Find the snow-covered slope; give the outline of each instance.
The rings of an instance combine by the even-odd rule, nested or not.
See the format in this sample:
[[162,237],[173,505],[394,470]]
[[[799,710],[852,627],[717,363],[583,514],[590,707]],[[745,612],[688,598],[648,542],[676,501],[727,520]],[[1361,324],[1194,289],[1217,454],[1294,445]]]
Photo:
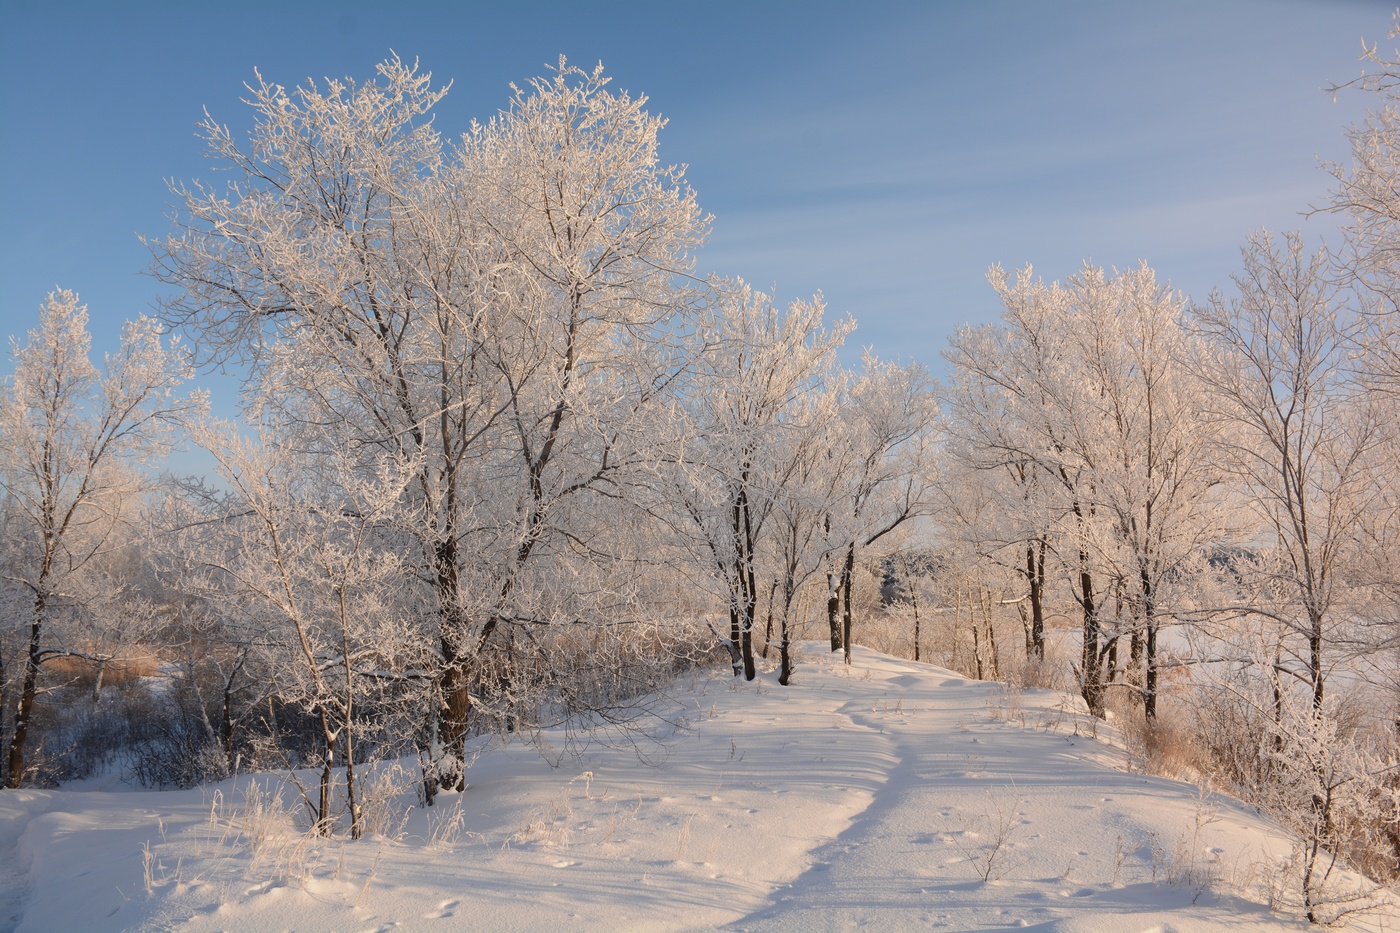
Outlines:
[[[909,929],[974,930],[1025,928],[1066,933],[1299,929],[1264,906],[1291,846],[1286,832],[1245,806],[1185,784],[1129,772],[1123,751],[1062,695],[968,681],[948,671],[858,649],[849,669],[811,644],[792,687],[778,687],[769,676],[745,685],[718,671],[679,683],[663,706],[677,727],[662,745],[591,745],[579,759],[566,754],[564,733],[542,737],[560,758],[517,745],[485,749],[472,767],[468,791],[399,817],[411,788],[376,815],[378,834],[358,842],[308,840],[276,804],[291,808],[297,792],[276,776],[247,776],[190,792],[138,792],[98,783],[57,791],[0,791],[0,930],[41,931],[152,929],[191,931],[681,930],[729,926],[737,930]],[[403,769],[383,768],[370,784],[412,781]],[[1400,928],[1393,913],[1365,921],[1371,929]]]

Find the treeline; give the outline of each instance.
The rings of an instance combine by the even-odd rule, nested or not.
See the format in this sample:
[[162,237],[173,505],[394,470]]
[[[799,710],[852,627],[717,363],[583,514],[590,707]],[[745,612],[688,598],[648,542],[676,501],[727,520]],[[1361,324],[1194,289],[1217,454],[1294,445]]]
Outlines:
[[[1141,731],[1147,754],[1176,758],[1166,766],[1185,776],[1217,781],[1279,815],[1306,840],[1293,861],[1307,917],[1322,920],[1352,906],[1331,875],[1338,854],[1379,880],[1400,877],[1400,577],[1397,572],[1400,345],[1400,113],[1396,107],[1400,65],[1371,49],[1368,74],[1351,84],[1378,99],[1367,123],[1351,129],[1352,163],[1324,167],[1334,178],[1333,200],[1321,209],[1339,220],[1339,241],[1309,249],[1300,234],[1250,236],[1231,290],[1194,302],[1162,285],[1148,266],[1111,272],[1089,266],[1058,283],[993,267],[988,278],[1005,308],[998,324],[960,329],[944,354],[951,372],[943,392],[945,437],[935,549],[956,585],[985,602],[981,613],[964,613],[963,627],[991,632],[993,609],[1024,633],[1025,656],[1037,661],[1061,654],[1088,709]],[[1032,664],[1032,676],[1053,681],[1055,670]]]

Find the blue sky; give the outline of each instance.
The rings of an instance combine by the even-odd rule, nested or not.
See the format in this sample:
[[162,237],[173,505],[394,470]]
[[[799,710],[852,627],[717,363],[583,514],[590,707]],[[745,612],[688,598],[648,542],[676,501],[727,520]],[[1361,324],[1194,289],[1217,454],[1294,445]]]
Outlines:
[[1346,157],[1345,129],[1370,103],[1354,93],[1334,102],[1321,88],[1357,74],[1361,37],[1386,43],[1392,6],[1368,2],[848,2],[308,3],[0,2],[0,331],[14,335],[33,325],[41,300],[56,284],[75,289],[90,306],[98,349],[111,346],[122,319],[148,310],[158,290],[136,235],[166,231],[166,178],[211,178],[192,128],[205,108],[235,128],[248,122],[239,94],[255,68],[284,86],[327,75],[367,79],[391,49],[454,84],[437,117],[437,128],[452,136],[507,104],[510,82],[523,83],[565,54],[580,66],[602,61],[618,87],[650,96],[650,109],[667,117],[662,156],[690,166],[689,179],[716,222],[699,266],[795,297],[823,289],[832,312],[857,318],[856,342],[883,356],[936,364],[945,338],[960,322],[989,320],[999,311],[984,277],[988,264],[1033,265],[1049,279],[1071,274],[1083,260],[1122,267],[1144,259],[1193,297],[1227,284],[1245,234],[1262,226],[1323,234],[1330,221],[1299,215],[1327,197],[1328,179],[1316,163]]

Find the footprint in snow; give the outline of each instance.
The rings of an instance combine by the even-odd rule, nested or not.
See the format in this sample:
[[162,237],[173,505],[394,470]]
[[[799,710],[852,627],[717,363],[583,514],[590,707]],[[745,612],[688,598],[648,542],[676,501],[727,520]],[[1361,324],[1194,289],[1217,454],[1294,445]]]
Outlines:
[[455,908],[459,905],[460,901],[453,899],[448,899],[439,903],[435,911],[424,915],[424,919],[445,919],[453,916]]

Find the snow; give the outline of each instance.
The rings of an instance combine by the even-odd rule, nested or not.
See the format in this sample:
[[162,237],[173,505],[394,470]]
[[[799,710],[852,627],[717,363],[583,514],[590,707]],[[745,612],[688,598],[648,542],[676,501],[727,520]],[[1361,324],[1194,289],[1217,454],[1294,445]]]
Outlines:
[[[377,832],[362,840],[314,840],[298,832],[297,789],[277,775],[252,775],[189,791],[143,793],[109,778],[59,790],[0,791],[0,882],[0,930],[351,931],[426,930],[659,930],[1028,929],[1058,933],[1268,931],[1306,928],[1266,907],[1292,843],[1284,829],[1234,800],[1182,783],[1135,773],[1114,733],[1061,694],[969,681],[952,672],[856,648],[850,668],[815,643],[804,645],[795,684],[781,688],[768,672],[752,683],[737,682],[724,670],[683,679],[661,703],[673,724],[662,742],[591,744],[577,757],[565,753],[566,733],[543,733],[544,754],[518,743],[481,748],[464,794],[440,796],[437,807],[402,809],[414,799],[408,767],[381,766],[368,783],[409,788],[372,815]],[[1400,913],[1389,911],[1355,921],[1353,929],[1400,929]]]

